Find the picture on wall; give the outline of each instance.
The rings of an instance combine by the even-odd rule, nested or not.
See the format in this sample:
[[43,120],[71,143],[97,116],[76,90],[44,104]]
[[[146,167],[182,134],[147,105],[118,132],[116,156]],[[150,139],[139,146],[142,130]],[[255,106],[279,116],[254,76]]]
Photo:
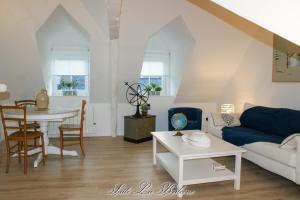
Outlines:
[[297,45],[277,35],[274,35],[273,52],[273,82],[300,82],[300,46]]

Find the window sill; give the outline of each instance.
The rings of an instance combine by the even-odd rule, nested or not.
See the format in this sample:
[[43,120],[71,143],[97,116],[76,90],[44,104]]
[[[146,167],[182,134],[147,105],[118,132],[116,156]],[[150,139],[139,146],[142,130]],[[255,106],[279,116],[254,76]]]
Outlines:
[[154,96],[154,98],[159,97],[164,97],[166,98],[170,97],[168,98],[173,98],[176,96],[168,95],[149,95],[149,98],[153,98]]
[[59,98],[63,97],[72,98],[76,97],[81,98],[86,98],[90,96],[82,96],[84,95],[80,96],[56,96],[52,95],[52,96],[49,95],[50,99],[52,97],[55,98]]

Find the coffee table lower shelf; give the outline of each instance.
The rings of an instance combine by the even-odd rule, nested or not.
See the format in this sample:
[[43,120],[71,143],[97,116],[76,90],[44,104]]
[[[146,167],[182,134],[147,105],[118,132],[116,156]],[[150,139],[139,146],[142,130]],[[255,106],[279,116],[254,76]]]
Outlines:
[[[188,185],[204,183],[233,180],[236,178],[234,173],[228,169],[214,171],[213,167],[213,163],[219,164],[212,159],[206,158],[203,159],[184,160],[183,165],[183,180],[182,185]],[[172,153],[168,152],[166,153],[156,153],[156,157],[159,162],[164,168],[172,177],[179,184],[179,165],[178,158]]]

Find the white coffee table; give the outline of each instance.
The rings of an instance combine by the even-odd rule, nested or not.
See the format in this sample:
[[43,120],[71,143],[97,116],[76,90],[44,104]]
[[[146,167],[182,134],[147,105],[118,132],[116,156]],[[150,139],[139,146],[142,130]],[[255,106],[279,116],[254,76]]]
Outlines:
[[[222,140],[208,133],[207,134],[211,140],[211,146],[208,148],[196,147],[182,141],[181,137],[172,136],[176,132],[167,131],[163,132],[150,132],[153,136],[153,164],[156,165],[158,161],[177,183],[179,189],[186,185],[223,181],[230,180],[234,180],[234,188],[239,191],[240,188],[241,157],[241,154],[247,150],[245,150]],[[217,164],[217,162],[210,158],[223,157],[226,156],[235,156],[235,171],[233,172],[228,169],[214,171],[213,167],[213,163]],[[157,142],[164,146],[169,152],[159,153],[157,151]],[[182,131],[184,134],[192,131]],[[182,194],[178,194],[179,197],[182,197]]]

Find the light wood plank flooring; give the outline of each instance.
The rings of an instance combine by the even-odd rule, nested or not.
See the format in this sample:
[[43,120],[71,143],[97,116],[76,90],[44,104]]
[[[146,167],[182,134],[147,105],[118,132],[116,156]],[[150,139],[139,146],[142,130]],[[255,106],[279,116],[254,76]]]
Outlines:
[[[4,144],[2,143],[0,149],[0,200],[13,200],[17,199],[28,200],[89,200],[112,199],[179,199],[175,196],[169,197],[153,196],[140,197],[138,196],[128,196],[114,197],[107,195],[114,185],[123,183],[134,187],[142,180],[151,181],[154,185],[154,190],[159,190],[161,184],[168,181],[173,182],[172,178],[161,168],[152,166],[152,143],[148,142],[137,145],[125,142],[120,138],[103,137],[99,138],[89,138],[85,139],[86,157],[66,157],[62,160],[57,156],[47,156],[46,166],[41,166],[35,169],[33,167],[33,156],[30,160],[29,175],[23,175],[22,165],[18,163],[17,159],[12,159],[10,174],[5,174],[4,169],[5,163]],[[182,197],[184,199],[223,200],[239,199],[244,200],[256,199],[273,200],[285,199],[300,200],[300,187],[292,182],[265,170],[246,160],[242,160],[242,172],[241,191],[234,191],[232,181],[205,184],[190,186],[187,189],[195,191],[195,195]],[[219,161],[224,163],[231,168],[233,168],[233,158],[226,158]],[[58,140],[52,140],[52,144],[57,144]]]

